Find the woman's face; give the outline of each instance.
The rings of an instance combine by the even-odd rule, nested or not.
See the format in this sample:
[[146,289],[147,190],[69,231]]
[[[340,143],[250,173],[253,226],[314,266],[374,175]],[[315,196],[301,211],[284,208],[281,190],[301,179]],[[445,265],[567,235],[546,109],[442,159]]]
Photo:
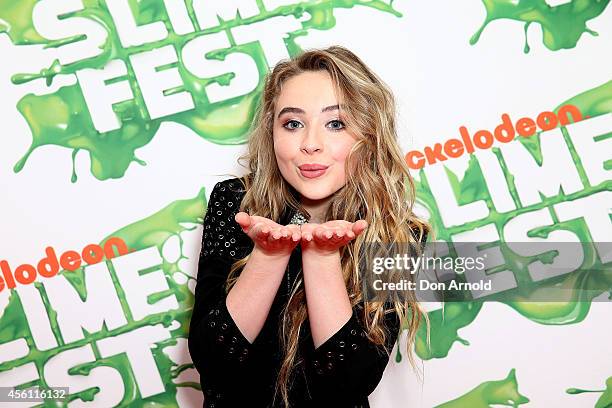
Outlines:
[[346,179],[344,167],[347,156],[356,139],[346,128],[338,109],[339,102],[335,95],[331,76],[325,71],[302,73],[291,78],[284,83],[275,108],[273,132],[274,147],[277,163],[283,178],[298,191],[302,197],[311,200],[321,200],[329,197],[345,185]]

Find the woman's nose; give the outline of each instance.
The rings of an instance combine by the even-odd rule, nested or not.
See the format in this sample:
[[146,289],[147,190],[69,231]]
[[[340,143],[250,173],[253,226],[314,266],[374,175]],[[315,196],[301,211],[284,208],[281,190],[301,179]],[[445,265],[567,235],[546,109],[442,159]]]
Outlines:
[[310,129],[306,133],[302,141],[301,146],[301,150],[309,154],[322,150],[323,145],[320,136],[316,130]]

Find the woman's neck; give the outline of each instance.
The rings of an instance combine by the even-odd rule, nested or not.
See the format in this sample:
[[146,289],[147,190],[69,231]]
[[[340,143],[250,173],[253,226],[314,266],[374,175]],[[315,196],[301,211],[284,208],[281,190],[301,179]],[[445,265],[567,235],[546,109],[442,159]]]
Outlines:
[[325,215],[329,206],[332,196],[323,199],[317,200],[311,200],[302,196],[301,201],[302,206],[306,209],[311,216],[309,220],[310,223],[325,223]]

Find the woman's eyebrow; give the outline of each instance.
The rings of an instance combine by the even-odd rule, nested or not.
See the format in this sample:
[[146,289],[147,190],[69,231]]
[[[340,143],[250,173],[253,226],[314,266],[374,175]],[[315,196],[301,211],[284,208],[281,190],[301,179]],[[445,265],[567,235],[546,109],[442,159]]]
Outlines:
[[331,105],[326,107],[321,110],[321,113],[327,112],[328,111],[337,110],[339,109],[339,105],[337,104],[335,105]]
[[[304,114],[305,112],[303,109],[295,107],[283,107],[285,108],[281,109],[277,117],[278,119],[281,115],[285,113],[295,113]],[[338,104],[335,105],[331,105],[326,107],[321,110],[321,114],[322,113],[329,111],[336,110],[340,109]]]
[[277,117],[278,118],[285,113],[298,113],[303,114],[306,112],[300,108],[294,107],[283,107],[285,108],[281,109]]

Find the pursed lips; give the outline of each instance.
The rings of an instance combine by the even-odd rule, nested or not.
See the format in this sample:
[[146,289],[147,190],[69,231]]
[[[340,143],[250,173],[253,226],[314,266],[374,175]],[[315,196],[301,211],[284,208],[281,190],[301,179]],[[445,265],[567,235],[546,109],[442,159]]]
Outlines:
[[307,178],[312,179],[319,177],[326,173],[326,171],[329,166],[318,164],[305,164],[299,166],[300,172],[302,176]]
[[301,170],[304,171],[309,171],[324,170],[328,168],[329,166],[321,164],[313,163],[315,164],[303,164],[297,167]]

